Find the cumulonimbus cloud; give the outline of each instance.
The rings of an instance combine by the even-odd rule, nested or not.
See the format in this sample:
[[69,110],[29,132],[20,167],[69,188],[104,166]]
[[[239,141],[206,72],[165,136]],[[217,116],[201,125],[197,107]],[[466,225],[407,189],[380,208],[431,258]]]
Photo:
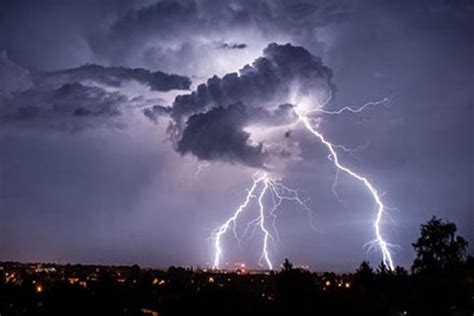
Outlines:
[[82,130],[86,128],[102,125],[121,127],[125,126],[126,122],[117,122],[117,118],[122,114],[125,108],[134,108],[135,102],[119,90],[125,84],[133,80],[155,91],[186,90],[190,88],[191,82],[189,78],[174,74],[168,74],[160,71],[154,72],[142,68],[108,67],[91,64],[73,68],[51,72],[32,73],[8,59],[5,53],[0,56],[0,74],[5,76],[6,82],[0,86],[0,121],[3,127],[13,126],[18,127],[55,129],[69,132]]
[[321,60],[302,47],[294,46],[290,44],[282,45],[272,43],[265,48],[262,56],[249,65],[244,66],[238,73],[231,73],[222,77],[214,76],[205,83],[198,86],[196,90],[189,94],[177,96],[171,108],[160,107],[148,109],[147,116],[169,114],[172,119],[170,131],[177,151],[182,154],[192,154],[202,160],[218,160],[243,164],[254,167],[263,167],[268,154],[261,144],[251,143],[249,133],[243,129],[250,125],[278,125],[287,124],[292,119],[291,98],[295,86],[298,86],[298,95],[310,95],[322,91],[326,93],[334,88],[331,69],[324,65]]

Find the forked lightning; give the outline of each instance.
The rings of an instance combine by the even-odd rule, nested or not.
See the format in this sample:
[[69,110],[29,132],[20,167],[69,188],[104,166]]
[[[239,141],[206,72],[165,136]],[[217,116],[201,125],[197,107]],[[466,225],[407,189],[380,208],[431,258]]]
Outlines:
[[[253,225],[253,229],[259,228],[263,235],[262,251],[259,264],[263,265],[272,271],[273,265],[270,256],[270,241],[279,238],[275,223],[276,217],[276,212],[284,201],[294,202],[298,208],[305,211],[309,214],[310,210],[305,203],[299,196],[297,191],[282,184],[280,179],[273,177],[268,172],[260,171],[254,174],[252,178],[253,182],[251,187],[248,191],[244,201],[235,211],[231,217],[213,232],[214,256],[213,269],[217,269],[221,268],[221,259],[223,254],[222,245],[222,237],[231,229],[235,238],[240,242],[242,237],[244,237]],[[248,208],[252,199],[256,199],[258,211],[258,216],[247,224],[247,227],[241,236],[238,235],[236,228],[239,218],[243,211]],[[271,201],[272,205],[266,208],[265,202]],[[271,199],[266,199],[267,195]]]
[[[246,196],[245,200],[236,210],[230,218],[213,232],[214,250],[214,256],[213,269],[220,269],[223,252],[222,247],[222,238],[231,228],[236,239],[240,243],[241,237],[246,235],[250,228],[259,228],[263,236],[263,242],[260,263],[264,262],[267,268],[273,270],[273,265],[270,258],[269,244],[274,238],[270,230],[279,238],[275,223],[277,210],[284,200],[295,202],[298,207],[311,213],[304,201],[298,196],[298,192],[283,185],[280,179],[273,178],[269,173],[261,171],[253,174],[253,183]],[[337,183],[337,177],[341,171],[364,185],[372,197],[377,207],[376,217],[373,224],[376,238],[374,242],[378,245],[381,252],[383,262],[389,269],[394,270],[395,265],[390,250],[390,245],[383,237],[381,230],[381,222],[386,209],[376,188],[367,178],[352,170],[340,162],[336,149],[341,148],[348,151],[344,146],[332,144],[311,123],[310,114],[338,115],[345,112],[360,113],[368,107],[374,105],[384,104],[388,102],[387,98],[380,101],[372,101],[356,108],[346,107],[333,111],[324,109],[331,99],[331,93],[327,100],[316,108],[304,110],[297,102],[294,111],[300,123],[328,149],[330,154],[328,158],[332,161],[337,169],[336,180],[333,185],[334,190]],[[249,222],[242,236],[238,235],[236,228],[241,213],[248,207],[252,199],[256,199],[258,206],[258,216],[253,220]],[[272,204],[268,209],[265,205],[265,198],[269,193]],[[269,229],[269,218],[271,218],[272,230]]]

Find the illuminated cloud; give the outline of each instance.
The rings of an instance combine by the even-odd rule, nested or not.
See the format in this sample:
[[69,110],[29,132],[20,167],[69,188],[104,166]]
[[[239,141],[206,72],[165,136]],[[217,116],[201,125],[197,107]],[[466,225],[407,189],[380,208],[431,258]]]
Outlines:
[[[315,93],[328,93],[334,89],[331,69],[324,65],[320,58],[316,57],[304,48],[289,44],[281,45],[272,43],[265,48],[262,56],[249,65],[244,66],[238,73],[229,73],[221,78],[216,76],[208,79],[206,84],[201,84],[190,94],[178,96],[169,110],[173,123],[170,129],[178,152],[182,154],[190,153],[203,160],[220,160],[230,162],[238,162],[255,167],[263,167],[267,155],[262,144],[254,144],[250,142],[250,133],[243,129],[250,125],[276,126],[291,123],[292,118],[291,100],[294,86],[298,86],[298,93],[303,96],[309,96]],[[169,114],[162,107],[148,109],[145,114],[155,120],[157,115]]]

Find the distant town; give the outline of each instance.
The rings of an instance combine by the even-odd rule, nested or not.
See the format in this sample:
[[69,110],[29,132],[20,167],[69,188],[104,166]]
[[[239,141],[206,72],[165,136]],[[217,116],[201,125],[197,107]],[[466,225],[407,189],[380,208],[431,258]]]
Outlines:
[[[117,288],[130,289],[144,288],[159,296],[161,302],[171,298],[176,298],[180,295],[177,291],[178,287],[185,286],[188,293],[196,294],[214,288],[218,289],[233,286],[237,283],[255,295],[269,301],[273,301],[275,297],[273,280],[278,272],[262,270],[247,270],[245,264],[235,262],[233,270],[220,270],[173,267],[162,269],[141,268],[137,265],[127,266],[117,266],[69,264],[7,262],[0,262],[0,284],[7,289],[15,291],[23,290],[37,305],[28,306],[34,310],[42,306],[42,300],[58,289],[82,291],[82,292],[93,291],[104,284],[104,282]],[[293,268],[311,276],[312,282],[322,291],[344,290],[350,289],[353,278],[353,274],[317,273],[310,273],[307,266]],[[145,304],[140,310],[142,314],[158,315],[157,306]],[[9,305],[9,311],[15,314],[24,308],[21,301],[12,301]]]
[[278,270],[266,271],[248,270],[244,263],[236,263],[233,269],[221,270],[186,268],[172,266],[165,270],[142,268],[137,265],[127,266],[39,263],[0,262],[0,315],[154,315],[316,315],[430,315],[472,316],[474,312],[474,257],[467,254],[468,243],[462,236],[456,235],[456,224],[433,217],[430,221],[420,226],[420,237],[412,244],[417,255],[409,271],[402,267],[388,268],[382,260],[375,268],[366,261],[362,262],[354,273],[344,274],[310,272],[306,266],[296,267],[286,258]]
[[[372,268],[368,262],[363,262],[355,273],[345,274],[311,272],[303,267],[293,267],[290,261],[286,260],[279,271],[247,270],[244,264],[235,264],[234,270],[215,270],[172,267],[165,269],[141,268],[137,265],[127,266],[39,263],[0,262],[0,315],[118,315],[186,315],[195,310],[208,315],[218,315],[217,310],[230,309],[225,315],[249,314],[254,310],[263,315],[284,315],[284,311],[296,310],[305,315],[315,310],[322,311],[322,315],[341,315],[353,309],[356,316],[364,311],[368,315],[470,315],[474,309],[474,261],[470,256],[463,268],[457,271],[458,278],[453,278],[451,273],[425,279],[399,266],[392,272],[382,263],[376,268]],[[439,314],[433,313],[432,307],[439,303],[442,308]],[[419,290],[425,287],[429,288],[438,300],[433,300],[428,292]],[[433,284],[438,284],[441,288],[432,288]]]

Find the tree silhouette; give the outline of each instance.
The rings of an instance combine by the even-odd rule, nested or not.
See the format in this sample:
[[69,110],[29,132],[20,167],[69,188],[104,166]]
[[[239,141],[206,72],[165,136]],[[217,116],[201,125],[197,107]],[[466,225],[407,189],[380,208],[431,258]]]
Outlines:
[[468,243],[464,238],[456,234],[457,228],[455,224],[448,221],[444,221],[433,216],[426,224],[422,224],[420,228],[421,231],[420,236],[416,242],[412,244],[416,252],[417,256],[413,264],[412,269],[413,273],[434,272],[442,270],[448,270],[459,266],[464,260]]
[[292,270],[293,266],[293,265],[289,260],[288,258],[285,258],[283,265],[283,271],[286,271],[287,272]]
[[364,282],[370,281],[374,279],[375,274],[373,269],[370,265],[368,261],[363,261],[357,270],[354,276],[357,281]]
[[378,274],[384,276],[390,273],[390,271],[386,265],[383,261],[383,259],[378,266],[377,271]]
[[406,277],[408,275],[408,271],[404,268],[400,266],[397,266],[394,271],[396,276],[399,277]]

